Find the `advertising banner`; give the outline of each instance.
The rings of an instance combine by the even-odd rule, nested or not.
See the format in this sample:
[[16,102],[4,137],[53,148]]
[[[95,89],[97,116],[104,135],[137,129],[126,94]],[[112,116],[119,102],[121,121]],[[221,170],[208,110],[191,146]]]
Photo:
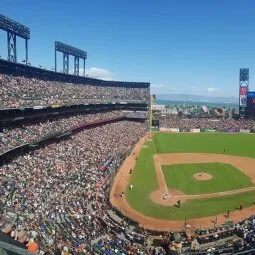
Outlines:
[[45,107],[43,106],[34,106],[33,109],[43,109]]
[[169,131],[169,129],[167,128],[160,128],[160,131]]
[[214,129],[204,129],[204,132],[216,132],[216,130]]
[[53,108],[59,108],[61,106],[59,105],[55,104],[50,106]]
[[240,107],[246,107],[247,101],[247,96],[245,95],[240,95]]
[[200,133],[200,129],[191,129],[190,132],[196,133]]
[[245,86],[240,86],[239,95],[239,113],[241,117],[245,117],[246,115],[247,99],[248,90],[248,86],[246,83]]
[[190,129],[184,128],[179,128],[179,132],[191,132]]
[[250,133],[250,130],[248,129],[240,129],[240,133]]
[[164,131],[173,132],[179,132],[179,129],[177,128],[160,128],[160,131]]
[[179,132],[179,129],[177,128],[170,128],[169,131],[172,132]]
[[226,132],[235,133],[240,131],[237,129],[228,129]]
[[226,129],[216,129],[215,132],[220,132],[218,133],[222,132],[220,133],[227,132],[229,131]]
[[240,87],[240,95],[247,95],[247,90],[248,92],[247,88],[248,87]]

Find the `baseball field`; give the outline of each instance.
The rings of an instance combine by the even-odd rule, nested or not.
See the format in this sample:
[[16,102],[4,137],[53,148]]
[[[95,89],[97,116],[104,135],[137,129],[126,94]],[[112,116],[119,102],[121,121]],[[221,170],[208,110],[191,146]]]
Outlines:
[[[145,224],[141,219],[147,219],[147,223],[151,225],[164,226],[163,222],[170,222],[188,220],[197,222],[217,216],[222,221],[241,219],[255,212],[255,152],[254,148],[255,142],[255,135],[243,134],[222,134],[216,133],[212,134],[202,133],[197,134],[181,133],[159,133],[145,138],[136,149],[133,155],[124,163],[123,168],[118,174],[111,193],[115,198],[113,204],[117,207],[125,209],[126,214]],[[117,193],[123,190],[125,196],[119,198]],[[133,169],[131,175],[129,169]],[[133,188],[129,189],[131,184]]]

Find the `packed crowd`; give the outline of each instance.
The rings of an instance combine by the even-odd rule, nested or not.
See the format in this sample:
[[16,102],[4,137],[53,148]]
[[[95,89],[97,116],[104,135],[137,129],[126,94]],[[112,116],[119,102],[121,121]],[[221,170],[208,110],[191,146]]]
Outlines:
[[134,118],[143,119],[147,119],[148,117],[148,112],[146,111],[122,111],[122,114],[129,118]]
[[0,132],[0,154],[7,150],[20,145],[26,143],[36,140],[51,133],[61,132],[69,130],[71,127],[76,126],[84,122],[88,123],[96,121],[102,119],[108,119],[108,118],[124,116],[124,114],[120,111],[110,111],[108,112],[97,113],[91,114],[80,114],[74,115],[67,117],[61,117],[57,118],[55,117],[44,119],[39,122],[30,122],[14,127],[12,126],[3,128]]
[[[22,230],[22,240],[26,245],[28,239],[32,242],[40,243],[40,249],[47,251],[53,251],[57,248],[74,253],[94,254],[95,247],[91,245],[92,241],[103,236],[107,231],[101,225],[98,218],[103,218],[108,205],[109,178],[115,175],[115,171],[132,147],[144,133],[145,128],[143,123],[128,121],[121,121],[85,130],[57,143],[52,143],[42,148],[36,149],[25,155],[20,155],[9,163],[1,166],[0,173],[0,206],[2,215],[9,215],[8,212],[19,215],[14,222],[8,222],[8,218],[2,217],[2,224],[9,224],[9,234]],[[136,255],[139,248],[129,246]],[[103,163],[105,167],[101,169]],[[53,246],[57,243],[57,247]]]
[[[197,231],[192,241],[188,240],[186,234],[182,233],[177,243],[174,237],[174,233],[170,233],[167,239],[167,247],[163,249],[149,246],[147,242],[148,233],[137,229],[130,229],[131,224],[126,218],[119,222],[113,221],[106,212],[110,209],[108,201],[110,179],[115,175],[115,171],[137,141],[145,132],[145,123],[130,121],[121,121],[85,130],[57,143],[52,143],[32,151],[25,155],[20,155],[11,162],[0,167],[0,225],[2,232],[15,241],[17,246],[23,247],[32,252],[44,251],[47,255],[55,251],[55,254],[136,254],[165,255],[169,251],[174,252],[209,251],[212,255],[214,250],[231,247],[237,251],[247,250],[253,247],[255,240],[255,220],[251,218],[232,226]],[[64,128],[87,121],[126,114],[122,112],[113,111],[107,113],[92,115],[77,115],[76,117],[57,120]],[[56,125],[52,125],[44,129],[49,130]]]
[[168,116],[161,117],[159,118],[160,126],[160,127],[167,128],[172,128],[193,129],[200,129],[204,128],[209,129],[226,129],[233,130],[246,129],[250,129],[254,128],[255,124],[254,120],[241,119],[237,120],[233,119],[226,119],[220,118],[222,119],[200,118],[181,118],[175,115],[166,115]]
[[232,250],[231,255],[233,251],[237,252],[250,250],[255,248],[255,221],[254,216],[252,216],[247,219],[235,224],[231,224],[217,227],[212,229],[198,230],[196,232],[196,237],[193,241],[191,245],[193,251],[202,251],[200,250],[209,251],[213,251],[217,250],[222,249],[222,250],[230,248]]
[[26,107],[39,106],[62,105],[71,105],[82,104],[92,102],[103,102],[108,100],[113,101],[139,101],[147,102],[149,99],[149,88],[108,87],[104,86],[88,85],[69,83],[32,78],[28,78],[23,76],[17,76],[2,74],[0,74],[0,108],[13,108]]

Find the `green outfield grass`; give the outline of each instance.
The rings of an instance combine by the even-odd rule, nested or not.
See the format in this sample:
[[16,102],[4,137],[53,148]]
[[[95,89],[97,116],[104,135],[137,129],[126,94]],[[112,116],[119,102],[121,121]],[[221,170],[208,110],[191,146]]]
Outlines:
[[[244,207],[252,206],[255,201],[255,191],[243,193],[235,195],[207,199],[195,200],[191,200],[184,203],[181,208],[163,206],[153,203],[150,199],[149,194],[158,188],[157,180],[153,162],[153,157],[155,150],[159,153],[194,152],[219,153],[223,153],[223,148],[226,148],[226,153],[232,155],[238,155],[251,157],[255,157],[255,153],[253,149],[255,142],[255,135],[249,135],[237,134],[233,135],[227,134],[173,134],[157,133],[153,138],[155,148],[152,142],[146,142],[147,147],[142,149],[137,161],[136,166],[132,174],[130,183],[134,185],[134,190],[126,189],[126,196],[128,201],[133,208],[144,215],[159,218],[173,220],[181,220],[193,218],[198,218],[215,215],[236,209],[242,201]],[[216,191],[217,183],[226,190],[231,188],[232,180],[229,185],[223,177],[218,182],[213,185],[211,190],[207,189],[208,194]],[[251,185],[248,177],[242,176],[241,185],[247,185],[246,187]],[[227,171],[235,171],[234,175],[243,173],[226,165]],[[237,181],[236,179],[232,189],[236,189]],[[180,179],[179,182],[185,181],[186,177]],[[200,180],[198,186],[202,185]],[[197,190],[198,188],[194,188],[193,192]]]
[[[249,177],[243,173],[238,169],[231,165],[222,163],[201,163],[195,164],[178,164],[166,166],[162,166],[162,169],[166,183],[168,188],[176,189],[181,191],[186,194],[196,194],[213,193],[226,191],[230,190],[250,187],[254,185]],[[205,181],[199,181],[194,178],[193,179],[193,175],[200,172],[205,172],[210,174],[213,178],[209,180]]]
[[220,134],[215,133],[211,134],[205,133],[194,134],[182,133],[158,133],[153,136],[153,140],[156,150],[156,154],[165,153],[191,152],[204,153],[211,153],[224,154],[224,149],[226,150],[225,154],[251,157],[255,157],[255,151],[254,147],[255,143],[255,135],[247,134]]

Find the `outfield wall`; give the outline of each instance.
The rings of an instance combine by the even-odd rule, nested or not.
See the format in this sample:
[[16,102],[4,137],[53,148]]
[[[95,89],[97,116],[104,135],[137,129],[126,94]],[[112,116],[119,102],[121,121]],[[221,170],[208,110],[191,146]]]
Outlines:
[[204,128],[200,129],[196,129],[180,128],[160,128],[160,131],[175,132],[182,132],[199,133],[203,132],[212,133],[255,133],[255,129],[208,129]]

